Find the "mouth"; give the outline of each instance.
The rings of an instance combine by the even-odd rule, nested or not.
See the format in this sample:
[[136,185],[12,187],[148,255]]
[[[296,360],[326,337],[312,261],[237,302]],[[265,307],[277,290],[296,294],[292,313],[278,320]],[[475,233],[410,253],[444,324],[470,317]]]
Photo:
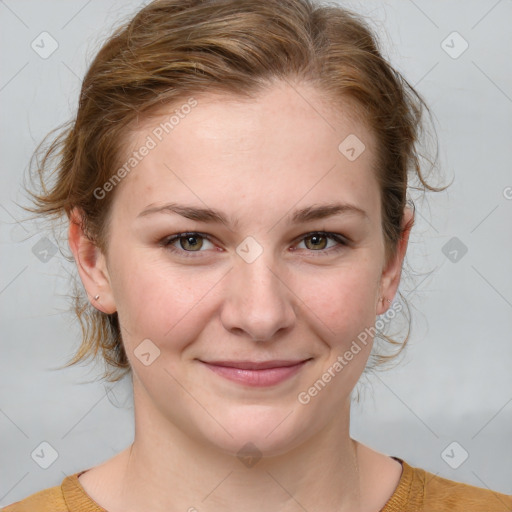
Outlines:
[[252,361],[199,361],[204,365],[218,375],[224,378],[244,385],[258,387],[274,386],[290,378],[294,375],[298,373],[311,358],[302,360],[290,360]]

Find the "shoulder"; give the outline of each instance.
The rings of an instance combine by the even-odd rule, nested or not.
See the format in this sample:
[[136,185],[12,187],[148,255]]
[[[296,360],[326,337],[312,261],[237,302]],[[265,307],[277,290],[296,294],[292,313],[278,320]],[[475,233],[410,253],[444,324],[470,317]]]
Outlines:
[[411,500],[415,501],[416,497],[420,498],[417,504],[420,510],[434,512],[512,512],[512,496],[486,489],[443,478],[422,469],[409,466],[411,473]]
[[425,508],[435,510],[435,504],[441,502],[447,510],[455,512],[512,512],[512,496],[503,494],[490,490],[462,483],[439,477],[430,473],[426,472],[427,478],[425,485]]
[[42,490],[31,495],[2,509],[1,512],[68,512],[68,508],[65,503],[62,491],[60,486],[56,486]]

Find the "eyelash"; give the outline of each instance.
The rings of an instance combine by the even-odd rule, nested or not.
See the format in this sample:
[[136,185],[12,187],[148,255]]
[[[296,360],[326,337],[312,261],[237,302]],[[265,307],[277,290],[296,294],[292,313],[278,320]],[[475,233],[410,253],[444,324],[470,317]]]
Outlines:
[[[178,249],[172,246],[172,243],[183,238],[190,236],[203,238],[213,243],[213,242],[209,236],[203,233],[197,232],[185,232],[169,236],[160,241],[160,245],[166,249],[174,253],[179,253],[180,256],[191,257],[197,257],[200,253],[206,251],[187,251],[183,249]],[[340,244],[336,247],[332,247],[328,249],[316,250],[305,249],[311,253],[318,253],[319,257],[328,253],[335,253],[343,249],[349,245],[348,240],[340,235],[335,233],[320,231],[315,231],[305,234],[300,238],[299,243],[306,239],[315,235],[319,235],[334,241]]]

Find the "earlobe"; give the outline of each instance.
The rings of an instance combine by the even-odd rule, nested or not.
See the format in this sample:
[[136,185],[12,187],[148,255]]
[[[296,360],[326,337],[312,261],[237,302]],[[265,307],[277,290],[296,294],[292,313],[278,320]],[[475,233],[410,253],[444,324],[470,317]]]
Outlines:
[[110,314],[114,313],[116,309],[110,282],[105,256],[100,249],[84,232],[82,218],[78,211],[74,209],[69,218],[68,241],[69,246],[73,254],[82,283],[93,306],[97,309],[105,313]]
[[414,210],[407,206],[404,211],[404,215],[402,220],[401,237],[397,244],[396,250],[393,256],[387,263],[382,273],[380,283],[380,292],[379,297],[385,299],[378,301],[376,314],[380,315],[386,312],[392,300],[396,294],[401,277],[402,267],[407,249],[410,234],[414,221]]

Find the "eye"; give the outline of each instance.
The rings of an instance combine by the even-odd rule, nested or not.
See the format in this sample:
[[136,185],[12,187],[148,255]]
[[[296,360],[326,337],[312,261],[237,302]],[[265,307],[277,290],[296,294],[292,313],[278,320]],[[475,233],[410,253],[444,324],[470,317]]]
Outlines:
[[[347,239],[335,233],[321,232],[313,232],[307,234],[302,237],[301,241],[310,252],[326,253],[339,250],[348,245]],[[327,246],[329,241],[334,243],[329,247]]]
[[161,243],[162,246],[168,249],[172,252],[178,252],[186,256],[191,256],[187,253],[204,252],[200,250],[204,247],[205,242],[209,243],[213,245],[206,235],[195,232],[191,232],[189,233],[181,233],[165,238]]
[[[205,252],[205,243],[209,243],[215,248],[208,235],[196,232],[188,232],[186,233],[180,233],[167,237],[160,242],[160,245],[172,252],[185,257],[193,257],[200,256],[193,253],[198,253]],[[342,236],[336,233],[322,232],[312,232],[300,237],[300,243],[305,243],[306,251],[310,253],[320,253],[317,255],[323,255],[341,250],[348,245],[348,241]],[[332,245],[328,246],[330,240]]]

